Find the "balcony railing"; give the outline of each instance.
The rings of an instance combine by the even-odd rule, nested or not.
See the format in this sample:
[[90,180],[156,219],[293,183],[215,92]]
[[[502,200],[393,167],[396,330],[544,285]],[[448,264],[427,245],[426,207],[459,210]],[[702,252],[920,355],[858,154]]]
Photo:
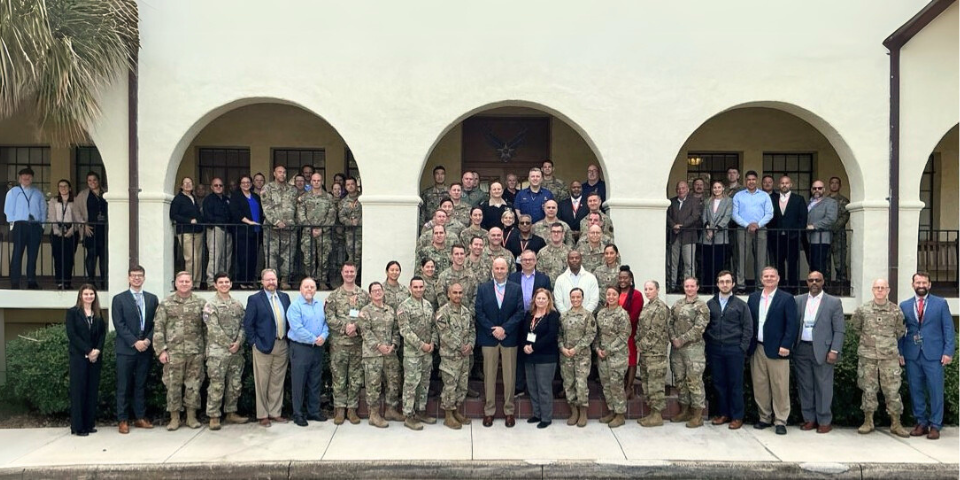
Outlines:
[[176,239],[174,250],[174,271],[187,271],[194,275],[194,288],[212,288],[213,277],[220,272],[229,273],[235,288],[248,289],[258,288],[261,269],[268,267],[277,270],[281,287],[296,289],[301,278],[310,276],[316,279],[318,289],[331,289],[341,284],[340,269],[347,259],[357,264],[359,282],[362,227],[335,225],[296,225],[281,229],[257,225],[239,224],[191,224],[173,226]]
[[[9,224],[0,225],[0,288],[24,288],[48,290],[77,288],[84,283],[92,283],[99,289],[105,289],[108,276],[108,225],[104,223],[17,222],[12,228]],[[20,275],[13,269],[19,264]]]
[[[694,276],[700,280],[700,293],[716,293],[716,274],[724,269],[733,273],[737,292],[748,293],[760,287],[759,274],[763,267],[770,265],[778,268],[780,277],[779,287],[796,294],[806,291],[806,278],[813,264],[825,276],[825,291],[838,296],[850,296],[849,269],[849,248],[850,230],[839,231],[798,229],[761,229],[754,235],[742,229],[732,228],[717,231],[704,228],[693,228],[672,232],[667,228],[666,276],[667,280],[666,291],[670,293],[682,293],[682,280],[691,270],[686,266],[685,253],[689,256]],[[796,274],[791,274],[789,270],[795,265]],[[685,239],[692,246],[682,247]],[[675,269],[675,275],[671,275],[671,269]]]
[[931,275],[932,289],[934,294],[950,297],[957,297],[960,289],[958,282],[958,247],[960,235],[960,230],[943,230],[921,229],[918,236],[917,253],[917,270],[927,272]]

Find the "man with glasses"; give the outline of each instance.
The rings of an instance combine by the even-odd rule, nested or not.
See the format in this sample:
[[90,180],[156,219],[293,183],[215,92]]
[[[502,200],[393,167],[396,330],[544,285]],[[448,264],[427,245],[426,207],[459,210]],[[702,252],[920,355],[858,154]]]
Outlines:
[[558,223],[554,223],[550,228],[549,243],[537,253],[537,259],[541,271],[547,275],[551,283],[553,284],[566,267],[567,255],[572,249],[564,243],[564,227]]
[[159,302],[156,296],[142,290],[145,277],[145,269],[138,265],[130,268],[128,272],[129,289],[116,295],[113,299],[110,312],[116,335],[116,367],[117,377],[116,392],[119,433],[124,434],[129,433],[128,415],[131,396],[136,420],[133,425],[138,428],[152,429],[153,425],[146,418],[146,383],[153,357],[152,339],[154,332],[154,318]]
[[838,360],[843,346],[845,326],[842,306],[839,299],[823,292],[824,277],[820,271],[811,271],[806,280],[809,292],[795,297],[801,333],[793,350],[792,360],[804,423],[800,429],[805,431],[815,429],[822,434],[830,432],[832,428],[832,417],[831,408],[833,396],[834,366]]
[[833,233],[832,229],[838,215],[838,204],[834,199],[824,195],[824,185],[822,181],[816,180],[811,188],[811,197],[807,207],[807,235],[810,251],[810,271],[829,272],[829,256]]
[[606,201],[606,188],[605,183],[600,176],[600,170],[598,166],[594,164],[590,164],[587,169],[587,180],[582,183],[582,193],[585,197],[589,197],[592,194],[597,194],[600,198],[602,202]]
[[[506,239],[506,243],[505,247],[516,257],[518,262],[516,266],[517,270],[521,269],[520,258],[521,253],[526,250],[532,250],[535,254],[546,246],[545,237],[537,233],[529,215],[520,215],[519,218],[518,228],[511,232],[510,236]],[[548,232],[548,230],[543,231]]]
[[838,215],[836,220],[831,227],[833,233],[830,248],[830,255],[833,260],[835,275],[833,279],[839,282],[843,282],[847,279],[846,274],[846,229],[850,214],[847,208],[851,200],[840,193],[842,182],[839,177],[831,177],[829,181],[829,192],[826,196],[833,199],[838,203]]
[[290,300],[287,294],[278,290],[278,280],[276,272],[272,269],[264,269],[261,275],[262,290],[248,297],[244,320],[245,335],[252,348],[252,359],[256,397],[256,407],[259,424],[264,427],[271,427],[272,422],[286,423],[288,419],[282,418],[283,393],[287,367],[289,363],[287,333],[289,329],[286,318],[290,305]]
[[543,204],[543,208],[545,216],[542,220],[536,222],[533,226],[533,233],[538,236],[545,239],[549,237],[550,229],[552,225],[559,223],[564,227],[564,243],[568,246],[574,248],[574,236],[573,231],[566,222],[562,221],[558,216],[558,202],[555,200],[548,200]]
[[219,272],[229,272],[233,249],[232,235],[227,231],[226,225],[231,222],[230,197],[225,192],[225,186],[223,180],[218,177],[214,177],[211,183],[212,193],[204,198],[202,205],[202,222],[207,224],[206,231],[206,241],[208,252],[208,260],[206,278],[207,285],[209,290],[216,290],[214,275]]

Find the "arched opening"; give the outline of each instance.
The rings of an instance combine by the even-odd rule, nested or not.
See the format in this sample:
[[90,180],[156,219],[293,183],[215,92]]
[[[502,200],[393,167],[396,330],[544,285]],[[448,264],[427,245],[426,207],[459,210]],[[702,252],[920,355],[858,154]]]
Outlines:
[[[700,277],[702,292],[715,292],[716,273],[725,269],[733,272],[739,288],[746,292],[759,286],[759,269],[767,265],[777,266],[780,271],[780,286],[791,291],[805,291],[805,279],[813,264],[824,275],[829,293],[850,295],[850,250],[849,213],[845,208],[851,196],[862,195],[859,172],[850,174],[844,163],[850,158],[848,149],[836,133],[813,122],[826,123],[804,110],[772,104],[737,106],[712,117],[691,134],[678,153],[671,171],[667,197],[679,196],[677,189],[679,181],[686,183],[701,212],[700,219],[694,219],[673,201],[667,217],[686,221],[680,232],[668,230],[667,252],[668,290],[679,291],[679,279],[690,274]],[[745,188],[747,172],[756,172],[757,178],[756,191],[770,196],[771,219],[760,222],[766,228],[758,234],[747,233],[732,217],[733,195]],[[721,197],[730,199],[729,204],[711,201],[711,182],[722,182]],[[780,180],[784,176],[790,177],[789,195],[780,196]],[[827,202],[810,205],[813,196],[829,198]],[[815,184],[824,190],[812,190]],[[781,207],[781,197],[788,202]]]
[[[242,102],[224,109],[197,129],[196,134],[182,142],[182,156],[174,164],[176,169],[168,186],[174,195],[170,214],[175,236],[174,271],[190,271],[196,288],[210,288],[215,274],[227,272],[239,288],[254,289],[262,267],[278,270],[280,286],[285,289],[294,288],[303,276],[315,277],[320,290],[339,283],[339,267],[348,259],[359,264],[361,253],[361,207],[357,198],[362,184],[358,166],[346,142],[333,126],[316,114],[287,102]],[[185,178],[191,178],[193,198],[183,192]],[[189,225],[193,216],[198,217],[195,225]]]
[[950,297],[958,297],[958,246],[960,242],[960,211],[958,211],[958,192],[960,188],[958,184],[958,133],[959,126],[955,126],[944,135],[930,154],[925,165],[919,184],[919,198],[924,205],[920,212],[917,251],[917,270],[930,273],[934,294]]

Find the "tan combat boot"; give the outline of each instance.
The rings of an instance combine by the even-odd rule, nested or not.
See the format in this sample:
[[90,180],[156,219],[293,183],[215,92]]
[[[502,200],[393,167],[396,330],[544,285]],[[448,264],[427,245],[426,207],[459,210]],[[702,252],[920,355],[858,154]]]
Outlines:
[[582,428],[587,425],[588,418],[587,407],[581,406],[579,409],[579,417],[577,422],[577,426]]
[[196,414],[196,410],[188,409],[187,411],[186,424],[189,428],[194,429],[200,428],[201,424],[198,420]]
[[345,420],[345,407],[335,407],[334,424],[337,425],[342,425]]
[[874,411],[864,411],[864,415],[865,417],[864,422],[858,429],[858,434],[868,434],[874,431],[875,428],[874,423]]
[[614,418],[616,415],[612,410],[598,420],[600,423],[607,424],[611,422]]
[[216,431],[221,429],[221,422],[219,417],[211,417],[209,420],[209,429],[212,431]]
[[233,424],[245,424],[249,422],[249,418],[238,415],[236,412],[231,412],[226,415],[225,419],[226,423]]
[[370,407],[370,412],[368,420],[369,424],[378,428],[385,428],[389,427],[388,422],[382,418],[379,412],[379,405],[375,405]]
[[170,412],[170,421],[166,428],[169,431],[173,431],[177,430],[180,426],[180,411]]
[[361,421],[360,417],[357,414],[355,408],[348,408],[346,415],[347,420],[352,424],[359,424]]
[[689,419],[686,424],[686,428],[698,428],[703,426],[703,415],[702,417],[703,409],[701,408],[691,408],[690,411],[691,414]]
[[671,420],[672,423],[677,423],[689,421],[691,417],[690,418],[691,413],[689,405],[681,404],[681,408],[679,413],[674,417]]
[[910,435],[908,431],[902,426],[900,417],[899,415],[891,414],[891,423],[890,432],[900,437],[904,438],[908,438]]
[[416,413],[416,417],[419,422],[432,425],[438,421],[434,418],[427,415],[426,411],[420,411]]
[[462,428],[462,426],[456,419],[453,414],[453,410],[445,410],[445,419],[443,425],[449,428],[457,430]]
[[578,424],[579,414],[579,407],[571,404],[569,406],[571,412],[570,416],[567,421],[567,425],[572,426]]
[[657,427],[663,425],[663,421],[662,416],[659,410],[654,410],[651,414],[646,417],[642,418],[640,422],[641,426],[648,427]]
[[616,428],[625,424],[625,419],[623,414],[615,414],[612,420],[608,424],[608,428]]
[[467,425],[471,424],[471,420],[464,415],[459,412],[462,404],[457,406],[457,408],[453,410],[453,416],[459,423],[463,425]]
[[403,425],[412,430],[418,431],[423,429],[423,427],[420,423],[415,416],[411,415],[406,417]]
[[385,411],[384,416],[385,420],[392,421],[404,421],[405,417],[393,406],[388,406]]

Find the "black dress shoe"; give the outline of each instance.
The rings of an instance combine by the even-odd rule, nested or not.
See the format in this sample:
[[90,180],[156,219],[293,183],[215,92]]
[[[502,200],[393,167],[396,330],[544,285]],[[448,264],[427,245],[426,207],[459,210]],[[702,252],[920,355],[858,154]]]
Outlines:
[[79,432],[75,435],[82,437],[85,437],[89,435],[87,431],[86,433],[85,431],[83,432]]
[[787,431],[786,426],[782,425],[777,425],[775,428],[775,433],[778,435],[786,435]]
[[299,426],[304,427],[308,426],[308,424],[307,420],[302,417],[294,417],[294,423]]
[[493,416],[485,416],[483,417],[483,421],[482,423],[484,427],[491,427],[493,423]]
[[772,426],[772,424],[760,421],[758,421],[758,422],[754,424],[754,428],[760,430],[762,430],[768,428]]
[[540,418],[536,417],[532,417],[527,420],[527,423],[532,424],[541,422]]
[[28,284],[27,288],[30,290],[40,290],[40,287],[38,283],[36,282],[28,282]]
[[538,423],[537,427],[538,429],[542,429],[546,428],[551,425],[552,421],[542,421]]
[[307,418],[308,420],[320,422],[324,422],[328,419],[327,418],[322,412],[316,415],[308,415]]
[[97,429],[95,428],[93,428],[89,430],[88,429],[88,433],[97,433]]

